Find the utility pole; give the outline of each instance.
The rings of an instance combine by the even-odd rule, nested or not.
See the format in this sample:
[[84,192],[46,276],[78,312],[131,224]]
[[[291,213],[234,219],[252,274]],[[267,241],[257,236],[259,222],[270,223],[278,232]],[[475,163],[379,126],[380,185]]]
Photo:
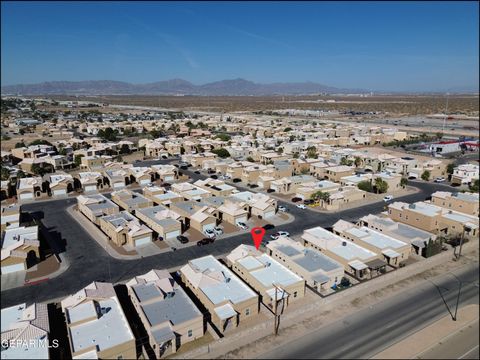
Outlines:
[[463,229],[461,239],[460,238],[459,251],[457,255],[456,256],[457,261],[460,258],[463,244],[465,236],[465,232],[470,232],[470,228],[468,227],[469,226],[463,225]]

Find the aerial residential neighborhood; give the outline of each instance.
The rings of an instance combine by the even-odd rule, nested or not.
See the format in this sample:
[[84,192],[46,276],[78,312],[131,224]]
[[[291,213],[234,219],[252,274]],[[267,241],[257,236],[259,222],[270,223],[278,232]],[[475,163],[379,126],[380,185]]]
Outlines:
[[[478,256],[480,221],[478,66],[478,53],[468,56],[478,43],[478,3],[408,3],[376,4],[379,16],[373,16],[371,3],[273,2],[228,3],[146,2],[76,3],[12,2],[2,2],[2,76],[1,105],[1,359],[367,358],[378,359],[445,358],[478,359],[479,299]],[[437,40],[441,37],[460,55],[446,56]],[[397,33],[394,22],[409,22],[408,34]],[[440,83],[439,68],[450,74]],[[39,17],[35,27],[27,19]],[[442,28],[448,18],[450,33]],[[417,44],[417,33],[426,40]]]

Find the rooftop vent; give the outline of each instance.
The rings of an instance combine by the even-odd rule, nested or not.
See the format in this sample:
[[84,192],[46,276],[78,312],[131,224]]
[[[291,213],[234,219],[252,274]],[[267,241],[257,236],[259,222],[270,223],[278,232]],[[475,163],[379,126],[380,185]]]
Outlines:
[[409,208],[411,209],[415,209],[416,207],[416,205],[414,204],[409,204]]
[[347,246],[347,242],[346,241],[342,241],[342,246]]

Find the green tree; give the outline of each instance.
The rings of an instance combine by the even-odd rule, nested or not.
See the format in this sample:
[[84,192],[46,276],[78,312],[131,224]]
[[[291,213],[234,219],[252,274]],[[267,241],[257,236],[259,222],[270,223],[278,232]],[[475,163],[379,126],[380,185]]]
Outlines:
[[317,191],[318,192],[314,192],[311,196],[311,200],[318,201],[323,201],[327,202],[330,198],[330,194],[329,192]]
[[40,145],[45,145],[52,146],[52,145],[49,141],[42,139],[38,139],[33,141],[29,144],[29,146]]
[[75,155],[74,158],[74,163],[77,167],[81,165],[81,158],[85,156],[82,154],[78,154],[80,155]]
[[282,154],[283,153],[283,149],[284,148],[280,147],[279,148],[278,147],[276,151],[277,153],[278,154]]
[[246,158],[246,162],[247,161],[254,163],[256,161],[250,156]]
[[408,183],[408,179],[404,177],[402,177],[400,181],[400,187],[401,185],[404,189],[405,187]]
[[313,146],[307,148],[307,158],[312,158],[317,159],[318,157],[317,151],[315,147]]
[[348,157],[342,157],[340,162],[340,166],[341,165],[351,166],[353,163],[353,161],[348,159],[346,158]]
[[10,175],[10,171],[6,168],[2,166],[1,167],[1,175],[0,177],[2,181],[5,181],[9,179]]
[[426,170],[421,174],[421,178],[425,181],[428,181],[429,180],[431,175],[430,171]]
[[356,168],[360,167],[360,166],[362,163],[362,159],[359,157],[355,157],[354,161],[355,167],[358,167]]
[[475,179],[473,183],[469,186],[470,191],[475,192],[479,192],[480,188],[480,183],[479,179]]
[[185,150],[186,151],[184,147],[183,148],[183,144],[180,148],[180,153],[181,155],[185,154]]
[[305,167],[301,169],[300,173],[303,175],[305,175],[309,173],[310,172],[309,168],[305,168]]
[[212,150],[212,152],[221,158],[226,158],[230,157],[230,153],[224,148],[218,148],[220,149],[216,149]]
[[100,130],[99,130],[97,135],[101,138],[108,141],[115,141],[117,140],[118,130],[114,130],[110,127],[108,127],[104,130],[102,129]]
[[19,142],[15,144],[15,148],[19,148],[26,147],[26,144],[22,141],[23,142]]
[[231,140],[231,136],[227,134],[219,134],[214,138],[217,138],[221,140],[222,141],[226,142],[230,140]]
[[43,163],[45,164],[39,165],[41,164],[33,164],[31,168],[32,173],[33,173],[36,175],[43,176],[48,173],[50,173],[54,171],[53,165]]
[[372,192],[372,185],[370,181],[360,181],[357,185],[357,187],[361,190],[368,192]]
[[300,158],[299,157],[299,153],[297,152],[296,152],[293,154],[293,158],[296,159]]
[[437,139],[442,139],[443,137],[443,133],[441,132],[437,132],[436,135]]
[[375,180],[375,186],[377,193],[386,193],[388,189],[388,183],[382,179],[378,177]]
[[284,129],[284,132],[288,132],[292,131],[292,128],[290,127],[288,127]]
[[21,170],[19,170],[16,174],[17,179],[25,178],[26,176],[26,174]]
[[446,168],[446,171],[448,175],[449,175],[453,174],[455,166],[455,164],[453,163],[449,163]]

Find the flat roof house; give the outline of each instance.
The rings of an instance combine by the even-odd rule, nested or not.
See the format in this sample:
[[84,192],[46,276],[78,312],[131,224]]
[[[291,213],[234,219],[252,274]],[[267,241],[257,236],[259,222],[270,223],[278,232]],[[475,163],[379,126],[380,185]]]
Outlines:
[[182,224],[182,231],[186,231],[190,227],[204,234],[207,229],[213,230],[219,221],[220,222],[218,210],[205,203],[201,203],[194,201],[187,201],[185,202],[179,202],[171,205],[171,210],[177,213],[182,217],[180,221]]
[[236,327],[245,319],[258,314],[259,310],[259,296],[245,284],[232,272],[211,255],[191,260],[180,269],[182,280],[210,313],[213,324],[217,327],[219,331],[224,332]]
[[[24,303],[10,307],[1,309],[1,336],[2,346],[0,354],[2,359],[50,359],[49,348],[49,319],[47,305],[42,303],[35,303],[28,305]],[[17,341],[23,345],[19,346]]]
[[426,202],[418,202],[411,204],[400,202],[394,202],[388,206],[388,216],[393,220],[407,224],[438,235],[448,235],[459,236],[465,231],[465,237],[473,239],[478,238],[478,233],[479,221],[478,217],[469,215],[455,211],[446,209]]
[[74,185],[73,187],[74,182],[73,177],[69,174],[65,174],[58,173],[46,175],[47,180],[49,183],[50,190],[53,197],[64,197],[70,192],[74,191]]
[[77,176],[82,188],[85,193],[94,193],[101,189],[107,186],[103,179],[103,175],[99,172],[80,172]]
[[216,179],[209,178],[202,180],[198,180],[193,184],[209,192],[215,196],[227,196],[232,194],[236,189],[235,187],[227,184],[224,181]]
[[160,165],[152,165],[151,167],[156,173],[160,179],[164,182],[171,182],[175,181],[178,177],[178,171],[176,167],[172,165],[168,164],[162,164]]
[[333,232],[376,253],[382,254],[385,260],[389,265],[397,267],[399,266],[400,262],[407,260],[411,252],[411,247],[410,243],[406,243],[390,236],[372,229],[365,226],[357,226],[349,222],[342,220],[338,220],[333,226]]
[[114,290],[113,285],[109,283],[93,282],[83,289],[61,301],[62,310],[65,315],[70,348],[74,359],[98,359],[119,358],[128,359],[137,358],[135,338]]
[[269,196],[265,194],[259,193],[253,193],[249,191],[243,191],[231,195],[232,198],[235,198],[245,202],[249,205],[249,216],[257,216],[266,219],[273,217],[275,215],[277,206],[277,201]]
[[127,185],[130,184],[130,178],[129,174],[126,169],[123,169],[120,168],[116,169],[109,169],[104,171],[105,176],[109,183],[111,188],[115,190],[123,188]]
[[178,202],[184,201],[184,197],[177,193],[158,186],[147,186],[142,189],[144,196],[151,200],[157,205],[164,205],[168,207],[173,203]]
[[451,177],[451,183],[459,185],[466,184],[470,184],[479,179],[480,166],[476,164],[463,164],[459,165],[455,168]]
[[125,246],[136,247],[148,244],[152,242],[152,230],[146,226],[140,223],[138,219],[126,211],[122,211],[115,214],[103,216],[99,218],[99,224],[101,229],[110,239],[116,246]]
[[8,229],[19,227],[20,223],[21,211],[21,205],[16,203],[4,206],[1,206],[1,214],[0,218],[1,222],[1,226],[0,231],[2,232]]
[[134,180],[137,184],[141,185],[145,185],[152,182],[154,179],[154,171],[149,167],[133,167],[133,166],[128,169],[128,172],[130,176],[130,180],[131,184]]
[[370,214],[359,219],[359,224],[378,231],[402,241],[411,244],[414,251],[419,255],[426,256],[426,247],[427,243],[437,238],[436,235],[409,225],[394,221],[387,217],[379,217],[379,216]]
[[320,227],[315,227],[304,231],[302,237],[305,246],[311,247],[325,254],[329,257],[337,261],[343,265],[345,272],[355,276],[360,279],[365,278],[367,274],[372,275],[373,270],[378,270],[387,265],[378,254],[350,241],[342,238]]
[[111,192],[111,198],[113,202],[114,202],[122,208],[130,212],[134,213],[137,209],[142,208],[149,207],[153,206],[153,201],[147,198],[140,194],[127,189],[122,189],[122,190]]
[[158,234],[158,236],[165,240],[175,238],[181,234],[181,224],[180,220],[181,216],[175,212],[161,205],[151,207],[143,208],[136,210],[135,216],[142,221],[149,227]]
[[99,218],[106,215],[110,215],[115,214],[119,212],[119,207],[114,203],[101,194],[95,194],[93,195],[79,195],[77,198],[77,202],[78,210],[84,215],[92,222],[97,225],[99,225]]
[[463,213],[474,216],[479,216],[480,199],[478,193],[447,192],[442,191],[438,191],[432,194],[431,199],[432,204],[448,209],[454,210]]
[[205,333],[204,318],[202,314],[185,292],[174,280],[167,270],[152,270],[143,275],[137,276],[126,283],[130,298],[147,332],[150,344],[157,358],[161,358],[176,352],[182,345],[202,337]]
[[241,244],[226,256],[228,266],[244,281],[260,295],[260,300],[274,313],[282,313],[290,303],[304,297],[305,293],[305,281],[299,276],[281,264],[271,257],[257,250],[254,246]]
[[22,178],[17,181],[17,197],[19,201],[28,200],[34,200],[42,195],[42,182],[43,182],[41,177],[31,177],[29,178]]
[[306,281],[306,284],[319,292],[321,292],[339,283],[344,275],[344,269],[343,265],[323,254],[319,251],[313,248],[304,246],[298,242],[284,236],[280,236],[277,240],[271,241],[266,245],[269,255],[278,260],[285,266]]
[[32,265],[34,265],[40,257],[40,251],[39,253],[40,243],[38,237],[38,226],[22,226],[8,229],[3,232],[1,242],[1,273],[4,274],[25,270]]

